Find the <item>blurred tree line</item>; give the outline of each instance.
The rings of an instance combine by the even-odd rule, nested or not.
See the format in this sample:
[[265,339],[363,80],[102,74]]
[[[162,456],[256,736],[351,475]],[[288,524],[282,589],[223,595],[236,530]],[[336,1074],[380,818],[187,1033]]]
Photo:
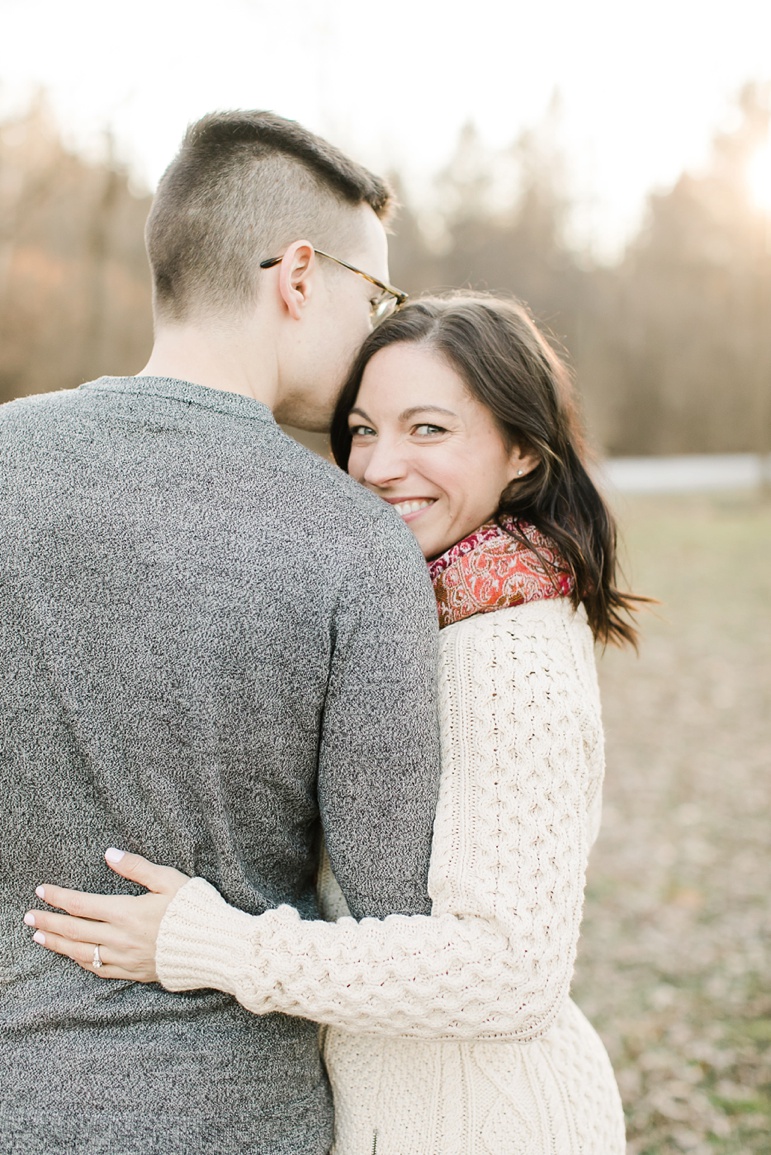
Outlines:
[[[738,98],[736,126],[715,136],[709,165],[698,175],[684,173],[670,190],[650,195],[644,223],[613,265],[602,264],[569,240],[573,206],[559,143],[558,110],[553,107],[538,130],[525,131],[507,150],[487,151],[472,125],[462,129],[453,158],[435,180],[432,212],[413,204],[394,174],[403,205],[391,243],[391,280],[411,292],[462,286],[513,294],[525,300],[559,345],[570,351],[594,444],[610,455],[698,452],[771,452],[771,222],[749,197],[745,173],[749,159],[768,136],[771,107],[770,88],[750,84]],[[109,140],[101,161],[68,150],[41,97],[23,115],[0,122],[0,400],[74,385],[105,373],[134,373],[144,364],[151,345],[150,286],[143,243],[143,228],[151,197],[133,190],[128,172],[113,160]]]
[[143,229],[151,198],[131,193],[128,173],[112,161],[109,139],[102,162],[89,160],[66,149],[42,96],[20,117],[0,123],[0,401],[27,394],[71,387],[107,372],[134,373],[144,365],[151,343],[150,282],[143,242]]

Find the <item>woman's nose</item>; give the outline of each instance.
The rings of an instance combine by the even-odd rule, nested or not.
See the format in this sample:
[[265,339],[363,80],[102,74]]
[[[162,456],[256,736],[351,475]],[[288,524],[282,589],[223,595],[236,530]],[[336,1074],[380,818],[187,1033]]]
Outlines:
[[372,447],[366,463],[362,479],[365,483],[379,488],[383,488],[403,478],[407,470],[406,462],[403,454],[395,443],[379,438]]

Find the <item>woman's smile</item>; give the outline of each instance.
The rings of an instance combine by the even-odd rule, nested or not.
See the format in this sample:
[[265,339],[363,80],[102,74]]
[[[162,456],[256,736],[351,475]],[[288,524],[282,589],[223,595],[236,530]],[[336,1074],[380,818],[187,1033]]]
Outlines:
[[385,501],[393,506],[396,512],[406,521],[410,521],[433,505],[436,499],[432,498],[420,499],[408,498],[408,499],[384,497]]

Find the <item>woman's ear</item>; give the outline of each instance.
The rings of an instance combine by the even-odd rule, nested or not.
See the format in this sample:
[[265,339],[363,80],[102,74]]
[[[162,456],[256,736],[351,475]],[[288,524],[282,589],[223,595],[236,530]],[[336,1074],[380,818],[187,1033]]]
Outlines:
[[280,263],[278,271],[278,285],[281,298],[290,316],[296,320],[301,319],[304,308],[311,296],[314,282],[314,272],[317,264],[314,248],[308,240],[298,240],[288,247]]
[[509,477],[512,482],[526,475],[536,468],[539,463],[540,458],[531,450],[514,444],[509,455]]

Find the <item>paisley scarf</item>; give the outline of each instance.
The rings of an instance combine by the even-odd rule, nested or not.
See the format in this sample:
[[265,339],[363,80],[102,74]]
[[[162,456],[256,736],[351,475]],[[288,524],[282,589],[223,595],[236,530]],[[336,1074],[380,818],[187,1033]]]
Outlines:
[[530,546],[509,534],[494,521],[487,522],[428,564],[438,605],[440,629],[471,616],[537,600],[571,596],[575,582],[554,543],[528,523],[509,520],[503,524],[517,529]]

